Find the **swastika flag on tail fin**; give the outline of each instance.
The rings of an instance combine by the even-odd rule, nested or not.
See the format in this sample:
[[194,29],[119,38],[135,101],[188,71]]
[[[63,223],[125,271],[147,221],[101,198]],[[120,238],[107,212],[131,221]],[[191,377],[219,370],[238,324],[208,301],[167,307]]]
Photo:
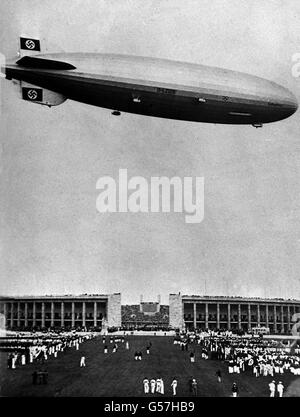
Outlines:
[[40,41],[36,39],[29,38],[25,38],[21,37],[20,40],[20,48],[24,50],[36,51],[40,51]]
[[42,100],[43,102],[43,90],[40,88],[27,88],[23,87],[22,90],[22,97],[24,100],[41,102]]

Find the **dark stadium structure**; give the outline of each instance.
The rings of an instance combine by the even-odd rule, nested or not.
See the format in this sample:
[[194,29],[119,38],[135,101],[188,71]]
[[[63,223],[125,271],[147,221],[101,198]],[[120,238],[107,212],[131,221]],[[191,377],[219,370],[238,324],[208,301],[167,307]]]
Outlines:
[[48,328],[69,330],[74,329],[99,330],[144,330],[193,329],[228,330],[246,332],[266,332],[272,334],[291,334],[291,329],[294,324],[293,315],[300,313],[300,300],[293,300],[215,296],[169,294],[169,305],[161,305],[159,295],[157,302],[144,302],[142,296],[138,305],[121,305],[121,293],[107,295],[75,295],[30,297],[0,297],[0,311],[2,327],[11,330],[50,329]]
[[170,294],[169,301],[170,326],[173,328],[225,330],[252,332],[260,328],[268,330],[272,334],[291,334],[291,329],[293,325],[293,315],[300,313],[300,300],[295,300],[252,298],[236,297],[214,296],[184,295],[178,294]]
[[109,327],[119,327],[121,324],[121,294],[99,295],[91,295],[86,294],[77,296],[72,295],[56,296],[0,297],[0,312],[5,318],[6,328],[12,330],[27,330],[34,329],[38,330],[47,329],[61,329],[68,330],[75,329],[98,330]]

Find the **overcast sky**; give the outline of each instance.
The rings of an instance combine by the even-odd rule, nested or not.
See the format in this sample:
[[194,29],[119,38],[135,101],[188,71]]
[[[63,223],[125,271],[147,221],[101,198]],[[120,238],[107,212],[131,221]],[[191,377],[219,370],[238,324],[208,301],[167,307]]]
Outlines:
[[[1,239],[0,294],[15,295],[69,294],[122,292],[122,303],[137,303],[142,293],[145,300],[155,300],[159,293],[167,303],[169,293],[255,296],[300,298],[300,110],[289,119],[256,129],[248,126],[227,126],[176,121],[125,114],[114,118],[109,110],[69,101],[55,108],[50,109],[20,100],[11,82],[1,79],[1,158],[0,162],[1,222]],[[300,51],[300,1],[258,0],[133,1],[65,0],[0,0],[0,36],[1,52],[9,59],[16,55],[20,34],[40,38],[44,52],[102,52],[150,56],[217,66],[246,72],[273,80],[292,90],[300,102],[300,79],[292,76],[292,55]],[[205,218],[201,224],[186,224],[182,213],[133,214],[129,213],[101,214],[96,211],[96,183],[99,177],[106,175],[117,178],[120,168],[127,168],[129,177],[139,175],[148,179],[152,176],[203,176],[205,180]]]

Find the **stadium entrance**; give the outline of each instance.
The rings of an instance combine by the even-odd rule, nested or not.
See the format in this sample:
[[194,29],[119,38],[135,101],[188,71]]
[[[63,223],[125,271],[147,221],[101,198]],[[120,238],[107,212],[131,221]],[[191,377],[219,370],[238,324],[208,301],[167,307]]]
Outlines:
[[160,295],[157,302],[144,302],[141,295],[140,304],[138,305],[126,305],[122,306],[122,330],[138,330],[151,331],[162,330],[167,331],[169,328],[169,306],[165,305],[161,305],[160,300]]

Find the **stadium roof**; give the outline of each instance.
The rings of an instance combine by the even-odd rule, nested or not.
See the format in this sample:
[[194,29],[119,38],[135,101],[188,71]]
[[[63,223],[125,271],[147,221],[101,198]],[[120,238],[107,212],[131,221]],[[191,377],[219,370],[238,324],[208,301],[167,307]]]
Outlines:
[[[242,302],[247,302],[251,303],[251,302],[280,303],[285,303],[289,302],[296,303],[300,303],[300,300],[293,299],[273,298],[248,297],[236,296],[217,296],[197,295],[183,295],[181,296],[184,301],[188,300],[215,301],[221,301],[226,302],[230,301],[235,302],[241,301]],[[176,294],[171,294],[174,295]]]

